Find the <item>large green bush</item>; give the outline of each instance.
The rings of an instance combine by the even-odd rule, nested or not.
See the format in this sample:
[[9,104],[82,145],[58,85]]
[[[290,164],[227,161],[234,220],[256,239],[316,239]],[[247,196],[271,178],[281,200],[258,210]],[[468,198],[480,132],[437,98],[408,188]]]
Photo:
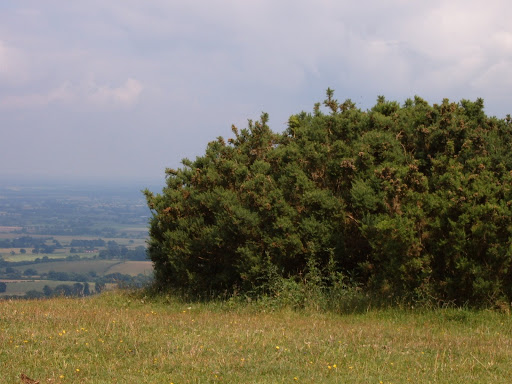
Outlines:
[[167,169],[167,186],[160,195],[145,191],[153,216],[150,223],[149,254],[155,266],[157,284],[163,288],[176,288],[202,292],[230,292],[234,289],[255,292],[265,289],[274,274],[297,281],[304,279],[312,262],[324,274],[322,284],[331,285],[333,273],[351,277],[351,282],[371,292],[414,300],[423,299],[478,304],[512,299],[512,125],[510,117],[499,119],[485,115],[482,100],[452,103],[447,100],[432,106],[417,96],[401,104],[380,98],[372,109],[362,112],[349,100],[339,104],[328,89],[324,112],[318,103],[312,113],[302,112],[290,117],[285,133],[275,133],[270,130],[266,114],[240,131],[233,126],[234,137],[226,142],[222,137],[208,144],[205,154],[194,161],[184,159],[182,169]]

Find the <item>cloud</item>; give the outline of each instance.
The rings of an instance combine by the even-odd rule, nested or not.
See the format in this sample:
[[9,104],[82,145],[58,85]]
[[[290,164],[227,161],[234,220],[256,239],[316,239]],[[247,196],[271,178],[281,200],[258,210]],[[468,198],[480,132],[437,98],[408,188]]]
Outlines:
[[[468,94],[477,91],[474,87],[483,87],[480,91],[487,92],[491,90],[484,86],[485,82],[474,82],[490,70],[508,54],[510,58],[511,40],[511,28],[506,16],[512,12],[512,4],[497,0],[491,0],[483,6],[479,1],[455,0],[453,1],[432,2],[420,12],[416,9],[412,9],[408,17],[398,20],[391,18],[390,22],[385,22],[387,32],[381,33],[381,37],[396,38],[409,49],[401,56],[412,65],[411,73],[419,89],[430,94],[440,94],[456,90],[459,94],[464,88]],[[418,69],[409,52],[414,52],[425,64]]]
[[65,83],[60,86],[45,93],[32,93],[21,95],[11,95],[0,98],[0,107],[18,109],[25,108],[42,107],[57,103],[64,103],[72,101],[76,98],[73,90],[69,83]]
[[25,82],[27,78],[26,73],[26,63],[22,53],[18,50],[8,45],[0,39],[0,84],[9,85],[16,85]]
[[[25,52],[36,51],[33,62],[40,63],[40,68],[31,68],[31,75],[52,76],[54,84],[86,77],[90,71],[106,81],[88,86],[87,102],[99,105],[130,105],[136,101],[144,88],[161,89],[167,93],[178,84],[180,89],[190,89],[192,94],[230,93],[230,89],[257,89],[263,92],[296,92],[309,83],[318,82],[324,87],[360,87],[370,93],[426,92],[439,93],[466,85],[495,65],[508,43],[510,28],[503,17],[512,7],[503,1],[489,0],[489,6],[482,7],[480,2],[468,0],[418,2],[370,0],[362,6],[331,0],[324,0],[314,3],[304,0],[276,2],[268,0],[253,2],[239,2],[231,0],[195,1],[180,3],[157,0],[146,5],[132,0],[104,2],[94,0],[86,4],[70,3],[49,11],[33,3],[32,24],[44,29],[45,21],[67,32],[56,36],[47,29],[32,47],[24,46]],[[124,79],[137,78],[138,84]]]
[[[28,143],[39,149],[42,139],[49,136],[48,147],[66,137],[72,149],[87,142],[87,148],[96,148],[92,162],[89,151],[65,153],[76,159],[73,168],[93,175],[118,169],[121,162],[126,175],[134,169],[158,172],[168,166],[179,166],[179,159],[201,154],[207,142],[219,135],[230,135],[230,123],[244,126],[248,118],[256,119],[262,111],[269,112],[273,130],[282,130],[290,114],[303,110],[310,111],[315,101],[321,101],[328,86],[335,89],[337,99],[352,98],[362,109],[371,107],[379,94],[400,101],[417,94],[432,103],[447,97],[455,101],[466,98],[484,97],[488,110],[500,117],[510,112],[512,77],[512,24],[508,21],[512,6],[509,0],[435,0],[427,1],[393,0],[369,0],[362,2],[331,0],[270,0],[248,1],[226,0],[154,1],[120,0],[79,2],[27,0],[12,5],[0,14],[0,128],[27,132],[23,150],[0,142],[0,155],[32,159]],[[57,158],[58,146],[36,157],[43,167],[44,155],[57,175],[72,163]]]
[[54,104],[70,104],[75,102],[82,106],[84,102],[90,105],[106,107],[119,106],[129,106],[134,104],[138,100],[143,87],[140,81],[129,77],[124,84],[118,87],[113,87],[106,85],[99,85],[92,80],[82,85],[74,86],[68,81],[55,88],[42,93],[30,93],[22,95],[8,95],[0,99],[0,107],[17,109],[26,108],[35,108],[48,106]]
[[510,89],[512,85],[512,61],[501,61],[494,64],[488,68],[470,83],[475,87],[481,89],[492,87],[494,91],[499,94],[506,93],[510,93]]
[[138,99],[143,89],[141,82],[132,78],[128,78],[122,86],[118,87],[112,87],[105,85],[98,85],[93,82],[89,84],[86,97],[92,103],[100,105],[130,105],[135,103]]

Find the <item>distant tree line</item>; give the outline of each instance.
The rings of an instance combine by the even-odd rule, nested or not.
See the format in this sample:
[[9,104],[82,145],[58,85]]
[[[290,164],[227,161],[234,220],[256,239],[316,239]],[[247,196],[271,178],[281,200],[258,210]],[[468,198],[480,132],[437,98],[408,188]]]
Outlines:
[[5,277],[11,279],[32,278],[36,277],[42,280],[65,281],[87,282],[114,283],[134,284],[138,285],[142,279],[146,282],[153,277],[141,274],[134,277],[130,275],[118,273],[117,272],[101,276],[93,271],[82,273],[58,271],[51,270],[46,273],[38,273],[38,271],[33,268],[28,268],[22,272],[12,267],[7,267],[3,273]]
[[[62,283],[53,288],[48,285],[44,286],[42,291],[32,290],[26,292],[24,297],[10,295],[0,297],[0,299],[14,299],[24,298],[28,299],[64,296],[69,297],[82,297],[100,293],[110,284],[122,289],[131,288],[140,288],[149,285],[152,281],[152,276],[140,274],[136,276],[118,273],[113,273],[102,276],[99,276],[94,273],[90,273],[86,275],[71,273],[51,271],[47,274],[40,275],[46,280],[67,281],[77,281],[72,284]],[[6,283],[0,282],[0,293],[6,292],[7,287]],[[95,287],[91,290],[91,284]],[[28,274],[24,273],[25,277]]]
[[134,249],[129,249],[125,246],[120,246],[117,242],[113,241],[108,241],[107,244],[106,249],[100,250],[98,258],[103,259],[117,259],[137,261],[141,261],[148,260],[146,248],[143,246],[139,246]]
[[0,258],[0,267],[15,267],[40,263],[54,262],[68,260],[68,258],[75,259],[77,258],[74,256],[68,256],[65,258],[51,258],[51,260],[48,256],[44,256],[40,258],[39,257],[34,259],[32,262],[32,260],[14,261],[7,261],[1,257]]
[[[0,239],[0,248],[38,248],[51,247],[53,250],[57,248],[63,248],[59,241],[51,237],[47,238],[34,238],[30,236],[24,236],[20,237],[11,239]],[[45,244],[49,241],[53,242],[51,246]]]
[[107,244],[106,243],[103,239],[89,240],[76,239],[72,239],[70,243],[70,247],[82,247],[86,249],[92,249],[96,247],[103,247]]
[[[112,240],[107,243],[100,239],[98,240],[93,240],[93,243],[82,243],[88,247],[95,243],[97,247],[103,242],[106,249],[100,250],[99,253],[98,258],[111,260],[118,259],[129,261],[147,261],[148,259],[146,247],[142,246],[138,246],[133,249],[131,249]],[[80,256],[75,254],[64,257],[56,258],[50,258],[46,256],[35,258],[32,262],[31,260],[15,261],[7,261],[0,256],[0,267],[7,266],[21,266],[36,263],[40,263],[64,261],[72,261],[79,260]],[[60,243],[57,240],[57,244],[52,245],[40,244],[31,251],[35,254],[42,253],[52,254],[57,247],[61,247]],[[77,253],[79,250],[70,247],[70,252]],[[26,250],[20,248],[20,253],[26,253]],[[76,244],[81,244],[80,241]]]
[[[44,286],[42,293],[44,297],[68,296],[79,297],[90,296],[92,293],[88,282],[82,283],[77,282],[71,285],[67,284],[63,284],[57,285],[54,289],[47,285]],[[30,291],[25,294],[32,298],[34,296],[34,292],[37,292],[38,297],[41,294],[37,291]]]

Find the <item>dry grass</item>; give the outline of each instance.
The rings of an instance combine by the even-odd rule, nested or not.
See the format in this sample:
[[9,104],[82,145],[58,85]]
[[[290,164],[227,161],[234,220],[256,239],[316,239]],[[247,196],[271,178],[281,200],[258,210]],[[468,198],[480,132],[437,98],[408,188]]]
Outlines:
[[135,276],[142,273],[143,274],[149,275],[153,273],[153,263],[150,261],[125,261],[114,265],[108,269],[108,273],[118,273],[130,275]]
[[138,296],[116,292],[85,299],[55,299],[39,301],[0,301],[0,369],[5,383],[17,383],[21,372],[44,383],[339,383],[403,383],[412,382],[439,383],[506,383],[512,375],[512,321],[508,315],[487,311],[477,312],[449,310],[411,312],[402,310],[373,311],[363,314],[340,315],[296,312],[286,309],[269,311],[259,305],[187,304],[172,300],[145,301]]

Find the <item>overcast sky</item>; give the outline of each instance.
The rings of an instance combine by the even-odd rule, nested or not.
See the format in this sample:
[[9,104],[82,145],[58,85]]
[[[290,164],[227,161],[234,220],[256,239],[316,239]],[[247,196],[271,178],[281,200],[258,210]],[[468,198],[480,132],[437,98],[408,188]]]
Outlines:
[[484,98],[487,114],[503,118],[512,111],[512,2],[496,0],[479,1],[465,0],[371,0],[367,1],[319,0],[186,0],[97,0],[79,1],[57,0],[1,0],[0,7],[0,177],[100,180],[163,181],[165,167],[178,167],[182,158],[192,159],[203,154],[208,142],[219,136],[231,137],[231,123],[244,128],[248,119],[257,119],[263,111],[270,113],[270,126],[274,131],[283,132],[289,115],[303,111],[311,111],[315,102],[324,100],[326,88],[331,87],[340,102],[350,97],[362,110],[373,106],[378,95],[401,102],[417,94],[432,103],[446,98],[453,100]]

